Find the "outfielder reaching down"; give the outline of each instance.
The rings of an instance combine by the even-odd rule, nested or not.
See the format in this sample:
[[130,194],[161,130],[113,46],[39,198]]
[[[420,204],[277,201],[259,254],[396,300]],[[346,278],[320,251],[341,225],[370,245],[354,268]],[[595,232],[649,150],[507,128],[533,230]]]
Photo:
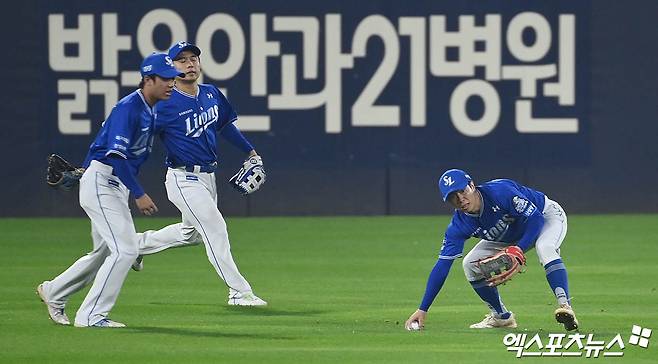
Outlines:
[[[535,246],[540,262],[545,270],[548,283],[557,300],[558,307],[555,311],[555,317],[568,331],[578,329],[578,322],[570,303],[566,268],[560,256],[560,246],[565,237],[567,229],[567,217],[561,206],[538,191],[519,184],[509,179],[497,179],[475,186],[470,176],[460,169],[452,169],[445,172],[438,181],[443,200],[449,202],[456,210],[447,228],[439,259],[430,273],[422,303],[406,322],[405,327],[410,330],[415,320],[422,329],[429,308],[443,285],[454,260],[462,256],[465,241],[472,236],[483,239],[463,258],[463,267],[467,279],[475,291],[492,311],[483,320],[470,326],[475,329],[502,327],[516,328],[517,324],[514,314],[506,309],[495,285],[505,282],[518,270],[518,266],[526,264],[524,253]],[[503,266],[502,271],[490,272],[485,267],[491,263],[497,267]]]
[[156,132],[164,143],[167,153],[167,171],[165,184],[169,200],[182,212],[182,222],[167,226],[157,231],[150,230],[139,235],[139,256],[132,266],[137,272],[143,268],[142,256],[156,253],[169,248],[196,245],[204,242],[209,261],[229,289],[228,304],[244,306],[266,306],[266,302],[255,295],[249,283],[239,271],[232,257],[226,223],[217,205],[218,199],[215,171],[218,162],[217,149],[217,133],[249,155],[240,173],[230,183],[244,193],[252,193],[264,182],[265,176],[261,160],[252,146],[233,123],[237,118],[236,112],[222,93],[213,85],[197,83],[201,73],[199,48],[187,42],[180,42],[170,47],[169,54],[178,70],[185,73],[184,78],[179,78],[171,98],[158,105],[158,121],[156,125]]

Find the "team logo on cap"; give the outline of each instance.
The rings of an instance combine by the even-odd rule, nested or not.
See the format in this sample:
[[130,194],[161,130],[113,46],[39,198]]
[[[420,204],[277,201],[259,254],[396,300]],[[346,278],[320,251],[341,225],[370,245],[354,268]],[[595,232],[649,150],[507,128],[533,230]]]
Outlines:
[[142,68],[143,72],[148,72],[152,70],[153,66],[152,65],[149,65],[145,66]]
[[180,41],[182,42],[178,42],[178,48],[182,48],[188,45],[190,45],[185,41]]
[[165,63],[170,66],[173,67],[173,62],[169,56],[165,56]]
[[444,176],[443,181],[445,186],[450,186],[455,183],[451,176]]

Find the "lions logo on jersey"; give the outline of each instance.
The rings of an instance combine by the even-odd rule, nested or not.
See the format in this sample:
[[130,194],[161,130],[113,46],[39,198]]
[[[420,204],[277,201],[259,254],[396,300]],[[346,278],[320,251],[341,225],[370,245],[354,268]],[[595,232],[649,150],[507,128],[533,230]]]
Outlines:
[[507,214],[504,214],[502,218],[497,221],[495,225],[491,227],[487,230],[487,229],[482,230],[482,234],[484,238],[490,241],[501,241],[504,235],[509,229],[509,225],[515,221],[515,219]]
[[199,114],[195,113],[192,116],[185,119],[186,123],[186,136],[191,136],[192,138],[196,138],[200,136],[204,130],[217,121],[219,117],[219,109],[218,105],[214,105],[213,107]]

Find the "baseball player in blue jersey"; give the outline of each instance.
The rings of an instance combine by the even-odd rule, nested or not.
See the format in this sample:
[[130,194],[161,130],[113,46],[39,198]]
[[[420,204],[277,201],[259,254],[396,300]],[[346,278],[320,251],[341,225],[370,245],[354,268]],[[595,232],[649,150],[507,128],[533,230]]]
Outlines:
[[[159,104],[156,131],[164,143],[167,154],[166,163],[168,167],[165,184],[169,200],[182,212],[182,222],[165,227],[157,231],[149,230],[140,235],[140,255],[133,265],[133,269],[138,271],[143,268],[142,256],[156,253],[169,248],[195,245],[204,243],[209,261],[229,289],[228,305],[265,306],[266,302],[255,295],[249,283],[239,271],[232,257],[226,223],[217,205],[218,199],[215,171],[218,163],[217,146],[217,133],[250,156],[247,160],[262,165],[262,161],[252,146],[233,123],[237,118],[236,112],[223,94],[213,85],[197,83],[201,73],[200,59],[201,49],[187,42],[180,42],[170,47],[169,54],[175,65],[185,76],[179,79],[170,99]],[[256,183],[255,189],[265,180],[261,180]]]
[[503,327],[516,328],[517,324],[514,314],[507,310],[500,297],[497,288],[490,283],[483,274],[478,264],[483,259],[501,251],[525,265],[525,253],[534,246],[540,261],[545,270],[548,283],[557,300],[558,307],[555,312],[556,320],[564,325],[566,330],[578,329],[578,321],[571,307],[566,268],[560,256],[560,247],[567,231],[567,217],[561,206],[538,191],[519,184],[509,179],[497,179],[476,186],[468,174],[458,169],[452,169],[445,172],[438,181],[443,200],[449,202],[456,210],[446,230],[442,248],[438,260],[429,276],[424,296],[418,310],[411,315],[404,325],[408,330],[417,327],[422,328],[429,308],[443,285],[454,260],[462,256],[465,241],[472,236],[482,239],[463,259],[463,266],[467,279],[475,291],[492,311],[483,320],[469,327],[477,329]]
[[141,166],[148,157],[152,147],[156,113],[154,107],[158,102],[171,97],[176,77],[185,75],[177,71],[168,55],[154,53],[144,59],[141,65],[142,80],[139,88],[119,101],[103,124],[97,136],[91,145],[84,164],[85,171],[80,181],[79,196],[80,204],[90,218],[93,250],[79,259],[65,271],[50,281],[45,281],[37,287],[37,293],[46,305],[51,319],[57,324],[70,325],[69,320],[64,310],[69,297],[93,281],[92,286],[76,314],[75,327],[124,327],[124,324],[111,320],[107,317],[115,303],[126,276],[138,254],[138,238],[128,204],[130,193],[134,197],[138,209],[147,216],[157,212],[157,207],[144,191],[136,178]]

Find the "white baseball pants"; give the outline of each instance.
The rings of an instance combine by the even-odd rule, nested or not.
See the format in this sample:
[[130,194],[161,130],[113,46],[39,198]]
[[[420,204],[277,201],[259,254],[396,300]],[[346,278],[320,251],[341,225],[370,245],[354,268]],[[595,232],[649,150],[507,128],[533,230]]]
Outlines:
[[[552,261],[560,258],[560,247],[566,235],[567,229],[567,218],[566,214],[560,205],[546,196],[543,214],[545,222],[535,244],[535,248],[540,262],[543,266]],[[490,256],[510,245],[510,243],[482,240],[463,258],[463,267],[468,281],[476,281],[484,278],[479,269],[475,266],[475,262],[480,259]]]
[[73,263],[69,268],[51,281],[46,283],[43,288],[51,304],[63,308],[70,295],[80,290],[93,281],[92,286],[76,314],[75,324],[79,326],[90,326],[107,317],[115,303],[127,274],[138,253],[137,236],[128,204],[129,191],[118,178],[112,174],[112,167],[93,160],[80,180],[79,196],[80,204],[91,220],[91,230],[93,250]]
[[251,292],[252,288],[239,271],[231,253],[226,223],[217,206],[218,198],[215,173],[194,173],[179,169],[168,168],[165,184],[169,200],[182,212],[182,222],[168,226],[157,231],[150,230],[139,235],[139,254],[144,255],[153,254],[169,248],[195,245],[204,242],[208,259],[218,274],[231,291],[237,291],[242,293]]

